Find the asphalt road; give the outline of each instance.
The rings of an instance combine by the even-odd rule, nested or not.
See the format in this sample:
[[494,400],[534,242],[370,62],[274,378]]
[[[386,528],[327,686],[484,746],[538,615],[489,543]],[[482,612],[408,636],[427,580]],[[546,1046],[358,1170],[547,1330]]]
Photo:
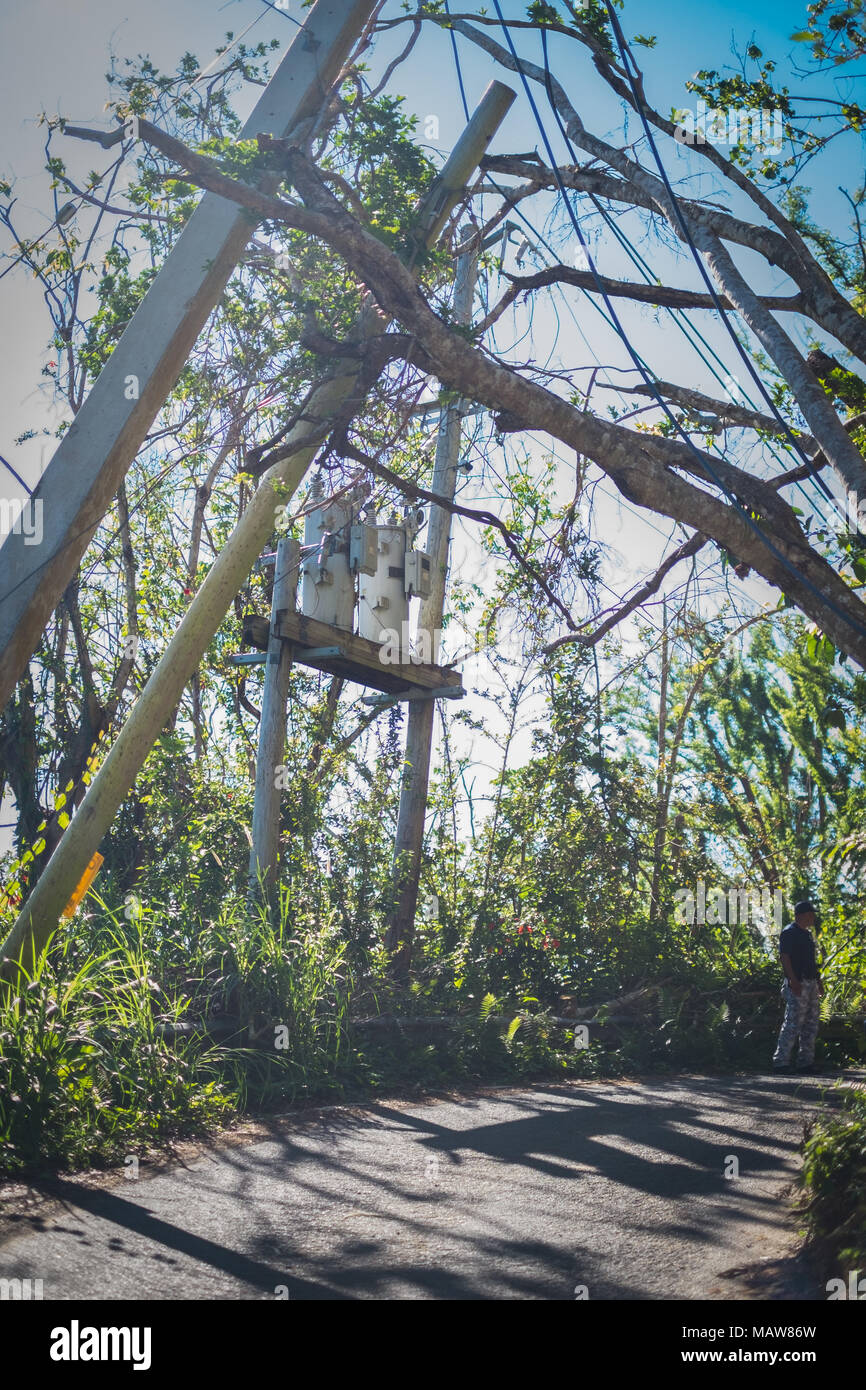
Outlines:
[[42,1279],[45,1299],[506,1299],[612,1299],[825,1297],[797,1276],[773,1285],[768,1273],[789,1270],[797,1230],[786,1195],[797,1172],[803,1127],[831,1082],[822,1079],[681,1077],[673,1080],[538,1085],[420,1103],[389,1102],[268,1118],[248,1137],[200,1151],[185,1162],[133,1181],[116,1174],[93,1185],[81,1180],[59,1180],[26,1209],[8,1200],[0,1224],[0,1278]]

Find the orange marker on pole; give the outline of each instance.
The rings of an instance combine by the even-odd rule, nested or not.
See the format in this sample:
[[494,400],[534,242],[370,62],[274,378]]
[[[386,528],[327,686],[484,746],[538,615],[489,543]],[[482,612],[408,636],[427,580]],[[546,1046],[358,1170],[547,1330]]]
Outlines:
[[97,851],[91,859],[67,906],[61,914],[63,918],[71,918],[74,914],[84,897],[104,861],[104,857]]

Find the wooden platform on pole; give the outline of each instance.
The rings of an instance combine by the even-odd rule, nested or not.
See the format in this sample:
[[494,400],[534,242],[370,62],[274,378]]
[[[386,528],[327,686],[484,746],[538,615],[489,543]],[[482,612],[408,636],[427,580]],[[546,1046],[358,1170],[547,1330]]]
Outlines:
[[293,645],[294,662],[394,695],[420,693],[435,697],[438,692],[449,698],[459,697],[458,692],[462,693],[462,676],[458,671],[428,663],[394,663],[383,660],[384,648],[376,642],[293,611],[281,611],[275,635]]

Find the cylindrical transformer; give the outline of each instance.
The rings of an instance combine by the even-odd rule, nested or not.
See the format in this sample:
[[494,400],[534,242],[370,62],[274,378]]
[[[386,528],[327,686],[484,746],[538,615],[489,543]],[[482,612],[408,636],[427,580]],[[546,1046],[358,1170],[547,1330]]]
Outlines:
[[301,610],[303,615],[351,632],[353,628],[354,606],[354,581],[349,565],[349,535],[352,518],[352,501],[347,496],[333,501],[321,501],[323,490],[321,480],[317,478],[312,483],[307,501],[311,508],[305,519],[304,556],[302,565]]
[[408,629],[408,599],[405,592],[405,557],[407,540],[405,525],[394,517],[391,524],[378,527],[378,567],[374,577],[361,572],[359,576],[359,635],[380,644],[386,633],[392,631],[401,647]]

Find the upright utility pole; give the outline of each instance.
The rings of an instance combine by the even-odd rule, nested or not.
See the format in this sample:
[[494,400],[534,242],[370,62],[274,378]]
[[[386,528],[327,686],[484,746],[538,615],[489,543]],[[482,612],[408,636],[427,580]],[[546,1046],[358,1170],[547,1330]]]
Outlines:
[[[286,455],[264,474],[249,504],[214,562],[163,655],[146,684],[73,819],[0,950],[0,977],[16,974],[15,962],[22,958],[25,965],[42,949],[155,742],[255,561],[274,531],[277,508],[288,504],[331,427],[336,411],[358,386],[358,362],[336,364],[335,375],[325,380],[306,402],[303,419],[294,425],[281,445]],[[514,99],[514,92],[500,83],[492,82],[425,201],[428,220],[419,224],[418,237],[430,246],[442,229]],[[382,332],[382,316],[377,316],[369,331]],[[4,967],[1,957],[8,957],[12,964]]]
[[275,558],[269,646],[267,652],[258,745],[249,873],[250,898],[258,898],[261,889],[267,902],[272,896],[276,881],[279,858],[279,832],[280,786],[278,774],[284,756],[286,733],[286,708],[292,665],[292,645],[277,637],[282,612],[294,609],[300,562],[300,544],[291,538],[283,537],[278,544]]
[[[228,200],[207,192],[182,232],[55,453],[31,498],[42,510],[42,541],[11,532],[0,552],[0,707],[5,707],[50,618],[156,416],[171,391],[198,336],[217,303],[255,227],[247,212]],[[283,137],[317,112],[374,7],[375,0],[317,0],[243,129],[241,138],[251,139],[261,132]],[[269,175],[260,186],[273,192],[280,175]]]
[[[406,978],[410,968],[429,777],[435,708],[434,699],[410,702],[392,874],[394,903],[386,934],[386,948],[391,954],[391,972],[399,978]],[[431,650],[435,650],[436,633],[441,629],[444,607],[452,513],[441,507],[432,505],[428,525],[428,551],[432,557],[431,593],[420,605],[419,629],[430,634]],[[431,491],[454,501],[460,450],[463,401],[446,405],[441,412]],[[478,249],[460,255],[455,280],[453,318],[460,324],[471,324],[477,273]]]

